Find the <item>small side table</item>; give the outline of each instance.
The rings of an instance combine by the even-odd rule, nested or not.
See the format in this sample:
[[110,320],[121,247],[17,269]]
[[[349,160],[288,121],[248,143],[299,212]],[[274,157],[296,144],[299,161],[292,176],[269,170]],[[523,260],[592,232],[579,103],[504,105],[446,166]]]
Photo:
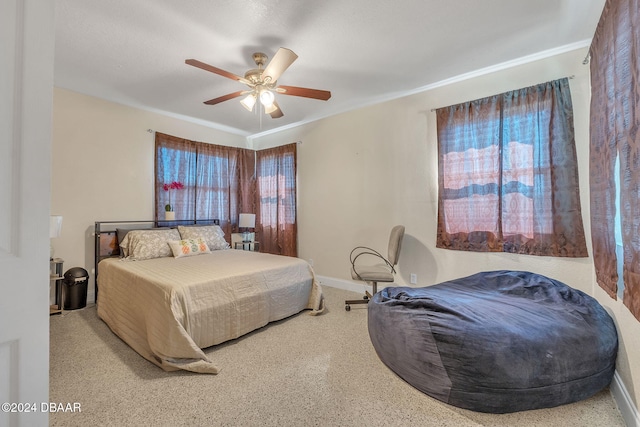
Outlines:
[[250,251],[259,251],[260,244],[256,241],[245,242],[241,241],[242,242],[235,242],[235,249],[240,249]]
[[64,299],[63,293],[64,291],[63,281],[64,277],[62,272],[64,260],[59,258],[55,258],[50,260],[50,284],[54,282],[55,288],[55,304],[50,306],[50,315],[55,314],[63,313]]

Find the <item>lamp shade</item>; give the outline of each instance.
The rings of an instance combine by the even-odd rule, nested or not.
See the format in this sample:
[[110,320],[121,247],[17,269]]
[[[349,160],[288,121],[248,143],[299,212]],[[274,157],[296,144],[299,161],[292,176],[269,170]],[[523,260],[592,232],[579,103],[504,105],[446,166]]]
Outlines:
[[61,235],[61,231],[63,218],[62,216],[52,216],[54,215],[50,216],[50,238],[56,238],[60,236]]
[[275,98],[274,94],[270,91],[266,89],[260,92],[260,101],[263,106],[268,107],[272,106],[274,102]]
[[257,98],[255,94],[251,93],[241,101],[240,102],[244,108],[248,110],[248,111],[252,111],[255,104]]
[[239,216],[239,222],[238,226],[241,228],[255,228],[255,214],[245,213],[241,213]]

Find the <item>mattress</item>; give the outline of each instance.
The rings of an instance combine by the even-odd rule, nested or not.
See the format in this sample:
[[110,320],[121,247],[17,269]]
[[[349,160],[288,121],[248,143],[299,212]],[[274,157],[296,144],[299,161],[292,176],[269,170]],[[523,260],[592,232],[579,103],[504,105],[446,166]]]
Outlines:
[[98,315],[115,333],[143,357],[167,371],[182,369],[202,373],[219,373],[219,367],[201,349],[239,337],[277,320],[283,319],[308,308],[313,316],[324,311],[324,302],[321,289],[308,263],[297,258],[230,249],[195,256],[178,258],[167,257],[138,261],[110,258],[99,262],[99,294],[97,306]]

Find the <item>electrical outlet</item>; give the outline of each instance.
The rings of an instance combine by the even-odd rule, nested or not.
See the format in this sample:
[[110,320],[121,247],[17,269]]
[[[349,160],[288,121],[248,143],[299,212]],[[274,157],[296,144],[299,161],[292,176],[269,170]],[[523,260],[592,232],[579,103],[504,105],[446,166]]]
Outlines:
[[410,276],[410,283],[413,284],[417,284],[417,274],[412,273]]

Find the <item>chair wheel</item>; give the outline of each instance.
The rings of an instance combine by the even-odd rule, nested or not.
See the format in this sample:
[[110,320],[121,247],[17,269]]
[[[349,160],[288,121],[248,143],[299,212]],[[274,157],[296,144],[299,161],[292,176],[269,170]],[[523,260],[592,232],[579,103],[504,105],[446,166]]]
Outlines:
[[366,295],[364,295],[363,298],[363,300],[367,300],[370,298]]
[[346,304],[348,305],[345,305],[345,309],[346,311],[350,311],[351,308],[350,305]]

